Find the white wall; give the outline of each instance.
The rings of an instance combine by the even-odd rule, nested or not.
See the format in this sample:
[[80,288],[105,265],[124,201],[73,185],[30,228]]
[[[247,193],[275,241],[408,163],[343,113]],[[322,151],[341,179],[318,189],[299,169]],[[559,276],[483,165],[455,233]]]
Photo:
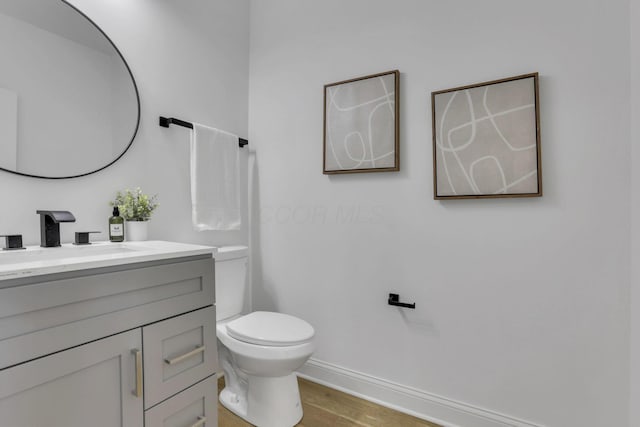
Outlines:
[[[629,129],[629,1],[540,1],[532,5],[514,1],[356,0],[263,0],[251,2],[250,138],[256,150],[253,247],[254,308],[275,309],[306,318],[317,330],[317,360],[413,389],[546,426],[569,427],[627,426],[630,204]],[[431,91],[535,71],[540,72],[544,197],[535,199],[481,200],[435,202],[432,198]],[[398,68],[401,72],[401,173],[322,176],[323,84]],[[416,311],[401,311],[385,304],[389,291],[398,291],[404,300],[417,302]]]
[[99,173],[77,179],[56,181],[26,178],[0,171],[0,199],[3,207],[0,216],[0,233],[23,233],[26,244],[39,244],[39,224],[35,209],[59,209],[72,211],[78,220],[75,224],[64,224],[61,228],[63,242],[73,241],[73,231],[100,230],[104,233],[96,239],[107,240],[107,219],[112,214],[108,203],[119,189],[141,186],[148,193],[158,193],[161,205],[151,222],[151,238],[214,244],[246,242],[246,230],[236,232],[198,233],[191,229],[190,217],[188,131],[182,128],[166,129],[158,127],[158,115],[172,116],[208,124],[245,136],[247,132],[248,76],[248,0],[185,0],[178,2],[167,0],[143,0],[132,2],[124,0],[72,0],[73,4],[89,16],[111,37],[129,64],[138,84],[142,106],[141,126],[133,146],[119,162]]
[[17,158],[17,134],[18,112],[18,101],[17,94],[13,91],[0,87],[0,141],[3,141],[0,145],[0,167],[11,170],[15,170]]
[[630,322],[631,326],[630,379],[630,427],[640,425],[640,366],[640,149],[638,145],[640,138],[640,6],[640,0],[630,0],[631,10],[630,16],[631,28],[631,116],[631,161],[632,165],[631,174],[631,215],[632,221],[631,234],[631,305]]

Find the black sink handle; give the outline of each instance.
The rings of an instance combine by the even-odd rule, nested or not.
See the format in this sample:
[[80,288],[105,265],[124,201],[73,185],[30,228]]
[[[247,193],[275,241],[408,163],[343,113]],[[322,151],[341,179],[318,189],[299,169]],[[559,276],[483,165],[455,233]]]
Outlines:
[[2,249],[5,250],[14,250],[27,249],[23,247],[22,235],[0,235],[0,237],[5,237],[6,241],[6,246]]

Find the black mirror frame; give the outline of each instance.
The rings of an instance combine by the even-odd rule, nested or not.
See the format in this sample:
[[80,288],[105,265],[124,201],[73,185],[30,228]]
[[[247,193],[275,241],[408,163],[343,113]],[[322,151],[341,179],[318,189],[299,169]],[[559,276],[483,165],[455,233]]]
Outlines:
[[104,166],[92,171],[80,174],[67,176],[51,177],[24,173],[10,170],[0,167],[0,170],[22,176],[34,178],[59,180],[60,179],[68,179],[77,178],[93,174],[101,171],[112,165],[125,155],[131,146],[139,130],[141,114],[141,109],[140,98],[137,84],[129,65],[118,48],[108,35],[91,19],[85,14],[66,0],[59,0],[64,4],[71,8],[94,26],[106,39],[113,47],[124,64],[132,82],[135,93],[137,105],[137,118],[134,131],[128,144],[124,150],[113,160]]

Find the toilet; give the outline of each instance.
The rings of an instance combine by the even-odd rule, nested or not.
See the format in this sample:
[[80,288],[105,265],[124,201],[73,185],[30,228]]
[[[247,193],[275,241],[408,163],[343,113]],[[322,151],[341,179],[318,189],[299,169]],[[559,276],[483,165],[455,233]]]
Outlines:
[[247,279],[248,250],[246,246],[216,247],[215,259],[216,315],[219,361],[225,376],[225,386],[218,399],[227,409],[248,422],[259,427],[291,427],[299,422],[303,414],[295,371],[305,363],[314,351],[314,329],[309,323],[296,317],[281,313],[258,311],[243,315]]

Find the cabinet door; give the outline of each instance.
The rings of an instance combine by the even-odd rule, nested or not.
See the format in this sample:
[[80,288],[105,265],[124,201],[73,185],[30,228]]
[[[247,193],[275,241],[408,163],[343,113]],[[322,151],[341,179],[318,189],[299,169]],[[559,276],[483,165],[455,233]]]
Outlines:
[[141,350],[141,330],[136,329],[0,371],[0,425],[14,427],[143,427],[143,398],[136,396],[142,381],[137,376],[136,355],[132,350]]
[[215,374],[207,379],[174,396],[149,410],[145,412],[145,427],[217,427],[217,380]]
[[148,409],[184,389],[213,374],[217,368],[216,327],[215,307],[210,307],[143,327],[145,384],[145,408]]

